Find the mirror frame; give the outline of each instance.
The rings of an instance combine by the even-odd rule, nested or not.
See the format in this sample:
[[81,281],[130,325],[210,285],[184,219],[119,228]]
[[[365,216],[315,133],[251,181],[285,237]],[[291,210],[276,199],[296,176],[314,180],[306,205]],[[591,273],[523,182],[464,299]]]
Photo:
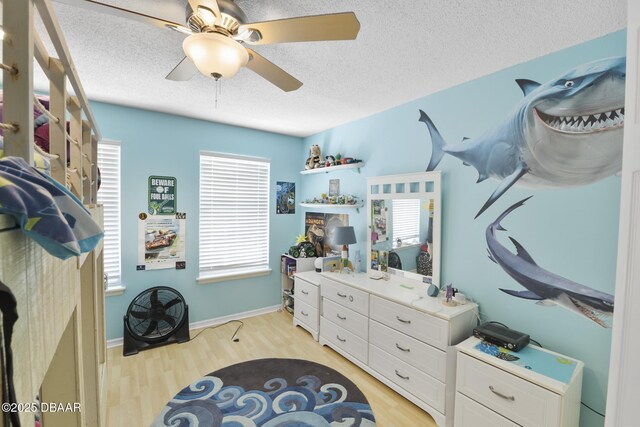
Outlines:
[[[415,199],[434,199],[434,205],[433,232],[432,230],[433,242],[431,250],[432,262],[432,281],[436,286],[440,286],[441,240],[441,171],[432,171],[394,175],[367,177],[367,184],[367,273],[371,274],[375,270],[371,270],[371,255],[372,245],[371,241],[372,219],[372,200]],[[388,272],[399,277],[424,283],[423,276],[418,274],[388,267]],[[397,192],[398,187],[402,187],[405,191]],[[386,192],[382,191],[385,186],[391,191]],[[372,192],[377,185],[378,193]],[[417,191],[411,192],[417,185]]]

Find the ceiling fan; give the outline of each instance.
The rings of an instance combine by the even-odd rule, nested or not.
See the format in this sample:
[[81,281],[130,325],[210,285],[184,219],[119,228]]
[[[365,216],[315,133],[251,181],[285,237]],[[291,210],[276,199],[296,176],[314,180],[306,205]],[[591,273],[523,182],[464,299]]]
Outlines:
[[158,27],[171,29],[188,35],[183,42],[183,49],[186,56],[165,78],[176,81],[190,80],[198,71],[216,80],[232,78],[242,66],[248,68],[284,91],[293,91],[302,86],[301,82],[245,45],[253,45],[334,40],[352,40],[356,38],[361,25],[353,12],[297,17],[270,21],[247,23],[247,17],[241,8],[232,0],[188,0],[186,7],[186,25],[184,25],[92,0],[56,0],[58,2],[112,15],[141,21]]

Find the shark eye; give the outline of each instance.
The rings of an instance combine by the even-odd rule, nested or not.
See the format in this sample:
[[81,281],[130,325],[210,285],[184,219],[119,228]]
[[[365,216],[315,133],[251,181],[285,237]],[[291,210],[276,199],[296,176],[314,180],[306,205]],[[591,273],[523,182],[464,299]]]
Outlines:
[[566,81],[564,85],[565,87],[569,88],[574,86],[574,81],[568,80],[570,81]]

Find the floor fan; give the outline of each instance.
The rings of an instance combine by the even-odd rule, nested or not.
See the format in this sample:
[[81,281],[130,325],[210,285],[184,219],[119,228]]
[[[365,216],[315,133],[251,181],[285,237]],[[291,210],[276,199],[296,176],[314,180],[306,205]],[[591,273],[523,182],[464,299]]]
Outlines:
[[124,328],[123,351],[124,356],[136,354],[142,350],[175,342],[180,343],[186,342],[190,340],[189,332],[188,307],[182,295],[175,289],[164,286],[158,286],[146,290],[136,296],[130,304],[124,317]]

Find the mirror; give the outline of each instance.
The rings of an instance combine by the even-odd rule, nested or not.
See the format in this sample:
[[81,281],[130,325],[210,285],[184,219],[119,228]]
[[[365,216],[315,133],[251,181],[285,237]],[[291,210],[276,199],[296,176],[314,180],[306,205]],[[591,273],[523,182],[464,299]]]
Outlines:
[[369,228],[368,253],[368,271],[377,270],[401,276],[405,278],[440,285],[440,172],[426,172],[410,174],[368,178],[368,224]]

